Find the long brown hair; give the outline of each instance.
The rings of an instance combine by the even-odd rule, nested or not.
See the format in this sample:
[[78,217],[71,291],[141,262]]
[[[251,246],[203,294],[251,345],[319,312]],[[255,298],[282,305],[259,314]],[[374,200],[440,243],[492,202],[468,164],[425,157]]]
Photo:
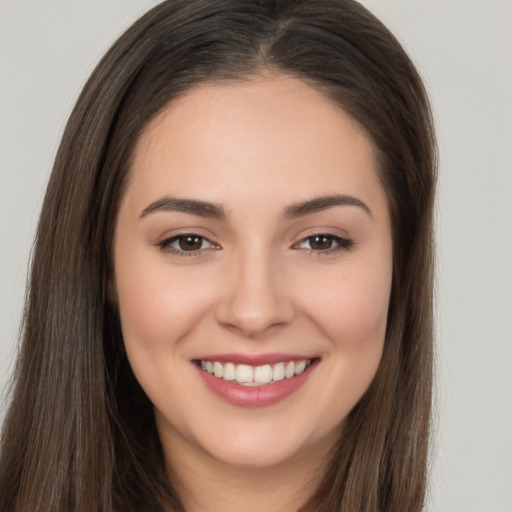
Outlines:
[[108,285],[111,274],[111,246],[117,210],[136,141],[144,127],[172,100],[202,82],[243,80],[263,69],[293,75],[318,89],[358,121],[370,136],[378,155],[378,173],[388,196],[393,228],[394,268],[386,339],[382,361],[371,387],[350,414],[331,459],[328,471],[314,496],[300,509],[305,512],[372,512],[420,511],[424,504],[432,387],[432,287],[433,261],[432,216],[435,175],[435,145],[429,103],[419,75],[396,39],[376,18],[354,0],[169,0],[155,7],[128,29],[101,60],[82,92],[67,124],[49,183],[37,231],[20,348],[10,408],[2,431],[0,463],[0,510],[7,512],[111,512],[184,510],[165,472],[151,404],[134,378],[125,355],[117,312],[109,299]]

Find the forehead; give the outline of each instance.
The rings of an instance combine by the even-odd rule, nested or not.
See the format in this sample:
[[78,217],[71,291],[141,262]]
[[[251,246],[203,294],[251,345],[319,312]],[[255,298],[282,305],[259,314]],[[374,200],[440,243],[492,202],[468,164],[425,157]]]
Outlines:
[[241,82],[202,85],[191,90],[181,97],[173,101],[143,130],[135,151],[130,180],[147,202],[155,199],[155,194],[190,195],[199,194],[203,200],[236,200],[240,195],[265,197],[270,206],[273,190],[280,189],[279,199],[292,202],[310,195],[331,194],[334,188],[341,188],[343,193],[359,194],[370,185],[375,188],[377,180],[373,146],[359,124],[318,90],[295,78],[284,76],[271,77],[259,77]]

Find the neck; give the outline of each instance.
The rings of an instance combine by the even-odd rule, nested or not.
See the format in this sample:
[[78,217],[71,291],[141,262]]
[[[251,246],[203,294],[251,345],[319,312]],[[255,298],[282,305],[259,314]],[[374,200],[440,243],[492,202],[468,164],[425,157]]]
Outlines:
[[243,467],[226,464],[198,451],[186,444],[177,444],[171,447],[164,441],[164,448],[168,473],[175,488],[187,512],[238,512],[242,510],[246,512],[296,512],[312,495],[319,485],[326,468],[327,456],[333,444],[331,440],[323,446],[312,447],[309,451],[270,467]]

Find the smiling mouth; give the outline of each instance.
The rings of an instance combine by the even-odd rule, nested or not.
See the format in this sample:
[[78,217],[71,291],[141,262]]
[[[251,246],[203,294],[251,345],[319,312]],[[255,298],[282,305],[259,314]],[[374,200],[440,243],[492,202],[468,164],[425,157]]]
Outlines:
[[217,378],[239,384],[243,386],[264,386],[292,378],[303,373],[312,363],[313,359],[296,361],[282,362],[272,365],[268,364],[256,366],[226,362],[203,360],[197,361],[198,366],[204,371]]

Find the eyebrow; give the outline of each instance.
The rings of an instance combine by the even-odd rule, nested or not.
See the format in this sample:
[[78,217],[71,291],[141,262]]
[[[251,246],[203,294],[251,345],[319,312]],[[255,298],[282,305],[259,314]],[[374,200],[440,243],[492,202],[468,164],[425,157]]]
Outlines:
[[[223,220],[227,218],[224,208],[220,205],[213,203],[204,201],[189,199],[182,199],[166,196],[155,201],[146,207],[142,212],[140,216],[141,219],[152,213],[159,212],[180,212],[208,218]],[[329,196],[322,196],[305,201],[292,204],[285,209],[282,215],[284,219],[293,219],[321,211],[330,208],[338,206],[355,206],[361,208],[371,217],[373,217],[372,213],[368,206],[362,201],[354,197],[346,195],[333,195]]]
[[142,212],[140,216],[141,219],[154,212],[181,212],[208,218],[218,219],[222,220],[226,218],[225,212],[222,206],[209,202],[190,199],[181,199],[167,196],[157,200],[146,207]]
[[362,201],[354,197],[346,195],[332,195],[314,198],[310,200],[293,204],[286,208],[283,214],[283,218],[288,219],[292,219],[318,212],[330,208],[338,206],[355,206],[363,209],[370,217],[374,217],[369,207]]

